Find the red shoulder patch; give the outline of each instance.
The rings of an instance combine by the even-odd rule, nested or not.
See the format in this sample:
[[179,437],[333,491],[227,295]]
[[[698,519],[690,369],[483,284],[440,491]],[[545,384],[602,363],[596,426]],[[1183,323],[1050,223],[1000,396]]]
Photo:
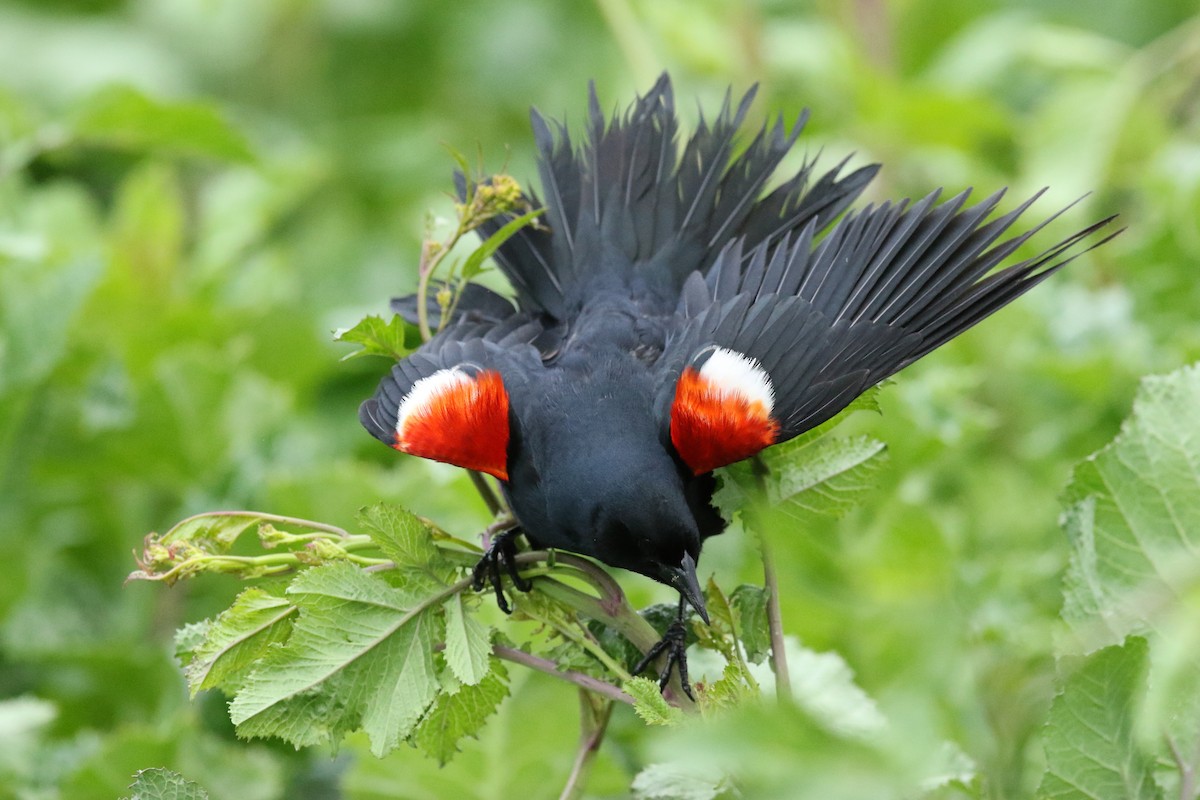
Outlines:
[[688,366],[678,381],[671,411],[670,432],[672,442],[681,458],[697,476],[748,457],[775,443],[780,426],[771,416],[773,393],[769,377],[755,361],[733,351],[718,347],[700,370]]
[[500,372],[485,370],[472,375],[459,368],[441,370],[416,382],[399,406],[394,447],[399,451],[485,473],[507,481],[507,452],[509,436],[509,401]]

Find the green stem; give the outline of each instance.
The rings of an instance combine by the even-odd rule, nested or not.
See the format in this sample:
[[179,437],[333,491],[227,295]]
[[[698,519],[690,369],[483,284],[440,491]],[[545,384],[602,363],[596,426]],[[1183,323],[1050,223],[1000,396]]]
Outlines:
[[443,248],[435,256],[434,249],[438,244],[428,237],[422,244],[418,270],[417,302],[418,324],[419,331],[423,342],[428,342],[433,336],[429,323],[427,303],[429,285],[432,275],[441,261],[442,255],[447,251]]
[[575,800],[581,796],[593,762],[605,735],[613,706],[611,701],[596,699],[586,691],[580,690],[581,735],[579,747],[571,772],[558,800]]
[[1175,765],[1180,774],[1179,783],[1179,800],[1194,800],[1197,796],[1197,772],[1195,766],[1185,758],[1173,737],[1168,732],[1165,737]]
[[791,702],[792,696],[789,667],[787,661],[777,576],[773,557],[762,520],[756,509],[767,502],[766,476],[770,470],[761,458],[756,457],[752,463],[758,489],[758,496],[753,499],[747,510],[749,526],[757,540],[763,565],[764,585],[767,595],[767,605],[766,610],[771,651],[770,658],[776,681],[776,695],[782,702]]
[[[422,244],[418,273],[417,301],[418,305],[418,326],[423,341],[427,342],[434,336],[428,320],[428,291],[432,277],[447,255],[464,235],[474,228],[463,220],[464,215],[470,215],[469,211],[460,211],[460,218],[454,231],[445,242],[439,243],[428,237]],[[439,322],[439,330],[444,325],[446,314],[441,314]]]
[[368,534],[350,536],[347,540],[339,542],[340,547],[348,552],[362,549],[379,548],[375,542]]
[[467,281],[460,277],[456,279],[455,287],[453,289],[450,302],[440,317],[437,332],[440,332],[454,315],[457,309],[463,293]]
[[[256,577],[282,574],[302,565],[312,565],[314,562],[302,559],[303,552],[288,552],[258,556],[204,555],[191,557],[177,564],[167,571],[154,576],[159,580],[168,581],[182,572],[194,570],[198,572],[241,572],[250,569],[261,571]],[[347,553],[344,558],[351,563],[377,571],[387,565],[395,566],[390,560],[356,555]]]
[[616,609],[609,609],[604,601],[584,593],[553,578],[546,577],[535,582],[539,590],[548,596],[571,607],[586,616],[614,629],[643,653],[648,652],[661,638],[657,631],[630,607],[626,604]]
[[318,531],[324,531],[344,539],[359,538],[351,536],[345,529],[330,524],[294,517],[254,511],[238,510],[223,510],[225,511],[205,512],[191,516],[179,522],[168,532],[167,537],[173,531],[187,524],[197,520],[214,517],[251,517],[266,522],[303,527]]
[[766,610],[771,648],[771,661],[776,680],[777,697],[783,701],[790,701],[792,697],[789,668],[787,660],[779,596],[778,582],[772,555],[764,533],[760,532],[758,536],[763,565],[764,583],[767,594],[767,606]]
[[[279,531],[284,537],[278,544],[295,544],[330,539],[330,532],[317,532],[305,534],[291,534],[284,531]],[[367,534],[343,536],[337,533],[337,544],[343,549],[374,547],[374,542]],[[273,544],[264,544],[264,547],[272,548]]]
[[720,604],[720,613],[729,619],[733,641],[730,646],[723,651],[729,661],[736,664],[743,678],[756,694],[760,693],[760,687],[755,679],[743,654],[743,649],[741,645],[742,633],[738,628],[736,617],[728,598],[713,582],[709,594],[710,599],[709,606],[710,614],[714,613],[714,605]]
[[[527,615],[552,628],[565,638],[577,644],[599,661],[612,673],[618,677],[623,683],[631,681],[633,677],[627,670],[607,653],[592,637],[573,628],[556,623],[553,619],[540,616],[526,608],[521,610]],[[535,585],[540,585],[546,578],[539,577],[534,579]]]
[[250,566],[293,565],[301,563],[294,552],[255,556],[209,555],[199,556],[186,560],[184,564],[229,563]]

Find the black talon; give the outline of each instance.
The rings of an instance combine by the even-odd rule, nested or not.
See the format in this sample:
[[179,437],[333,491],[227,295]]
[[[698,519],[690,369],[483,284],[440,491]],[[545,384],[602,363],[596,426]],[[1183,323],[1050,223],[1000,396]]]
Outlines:
[[674,669],[678,669],[682,691],[691,699],[696,701],[689,682],[686,653],[687,642],[686,607],[685,601],[681,597],[677,619],[665,631],[662,639],[653,646],[633,668],[633,674],[639,674],[657,658],[665,652],[667,657],[666,665],[659,675],[659,685],[660,691],[666,688]]
[[515,588],[525,593],[532,589],[532,582],[519,574],[516,558],[517,554],[516,539],[522,532],[520,528],[513,528],[496,536],[472,571],[472,588],[476,591],[483,591],[486,582],[490,584],[496,596],[498,606],[506,614],[512,614],[512,608],[503,591],[502,571],[511,579]]
[[503,559],[509,576],[514,586],[521,592],[530,592],[533,588],[533,584],[532,580],[520,574],[516,560],[517,550],[511,539]]

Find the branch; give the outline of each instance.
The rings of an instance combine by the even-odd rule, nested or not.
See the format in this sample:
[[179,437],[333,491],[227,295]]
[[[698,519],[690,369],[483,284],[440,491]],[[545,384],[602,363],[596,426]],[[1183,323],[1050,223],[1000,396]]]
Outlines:
[[792,694],[789,669],[787,661],[777,579],[773,558],[764,533],[760,531],[757,533],[763,563],[764,583],[767,593],[767,606],[766,610],[771,648],[771,661],[776,680],[777,697],[784,701],[790,701]]
[[343,528],[330,524],[296,517],[249,510],[219,510],[210,512],[204,512],[190,516],[174,524],[168,532],[168,535],[173,531],[192,522],[205,518],[216,517],[252,517],[264,522],[292,525],[330,533],[344,539],[360,538],[351,535]]
[[473,470],[468,470],[468,474],[474,486],[493,517],[500,515],[506,509],[506,505],[480,472]]
[[559,800],[574,800],[580,795],[594,759],[604,738],[613,707],[612,702],[595,698],[586,691],[580,690],[581,738],[575,761]]
[[1180,800],[1195,800],[1197,793],[1197,773],[1195,765],[1189,763],[1180,750],[1177,743],[1168,732],[1165,738],[1176,766],[1180,774],[1179,793]]
[[750,527],[757,539],[763,564],[764,584],[767,594],[767,606],[766,610],[771,648],[770,660],[776,679],[776,695],[782,702],[790,702],[792,698],[790,675],[787,661],[777,578],[773,557],[757,507],[767,502],[766,476],[770,470],[762,458],[757,456],[753,459],[752,466],[758,489],[758,496],[752,499],[746,513],[750,518]]
[[525,666],[571,683],[614,701],[621,702],[632,706],[634,702],[633,698],[617,687],[581,672],[570,670],[559,670],[555,662],[531,654],[521,650],[500,645],[493,645],[492,652],[496,657]]

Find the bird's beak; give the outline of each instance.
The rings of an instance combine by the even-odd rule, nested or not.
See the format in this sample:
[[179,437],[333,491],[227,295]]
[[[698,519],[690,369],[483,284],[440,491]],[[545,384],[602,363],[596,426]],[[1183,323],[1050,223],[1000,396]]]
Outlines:
[[703,595],[696,572],[696,562],[690,554],[685,554],[679,567],[674,568],[670,571],[672,586],[678,590],[686,600],[697,612],[707,625],[709,620]]

